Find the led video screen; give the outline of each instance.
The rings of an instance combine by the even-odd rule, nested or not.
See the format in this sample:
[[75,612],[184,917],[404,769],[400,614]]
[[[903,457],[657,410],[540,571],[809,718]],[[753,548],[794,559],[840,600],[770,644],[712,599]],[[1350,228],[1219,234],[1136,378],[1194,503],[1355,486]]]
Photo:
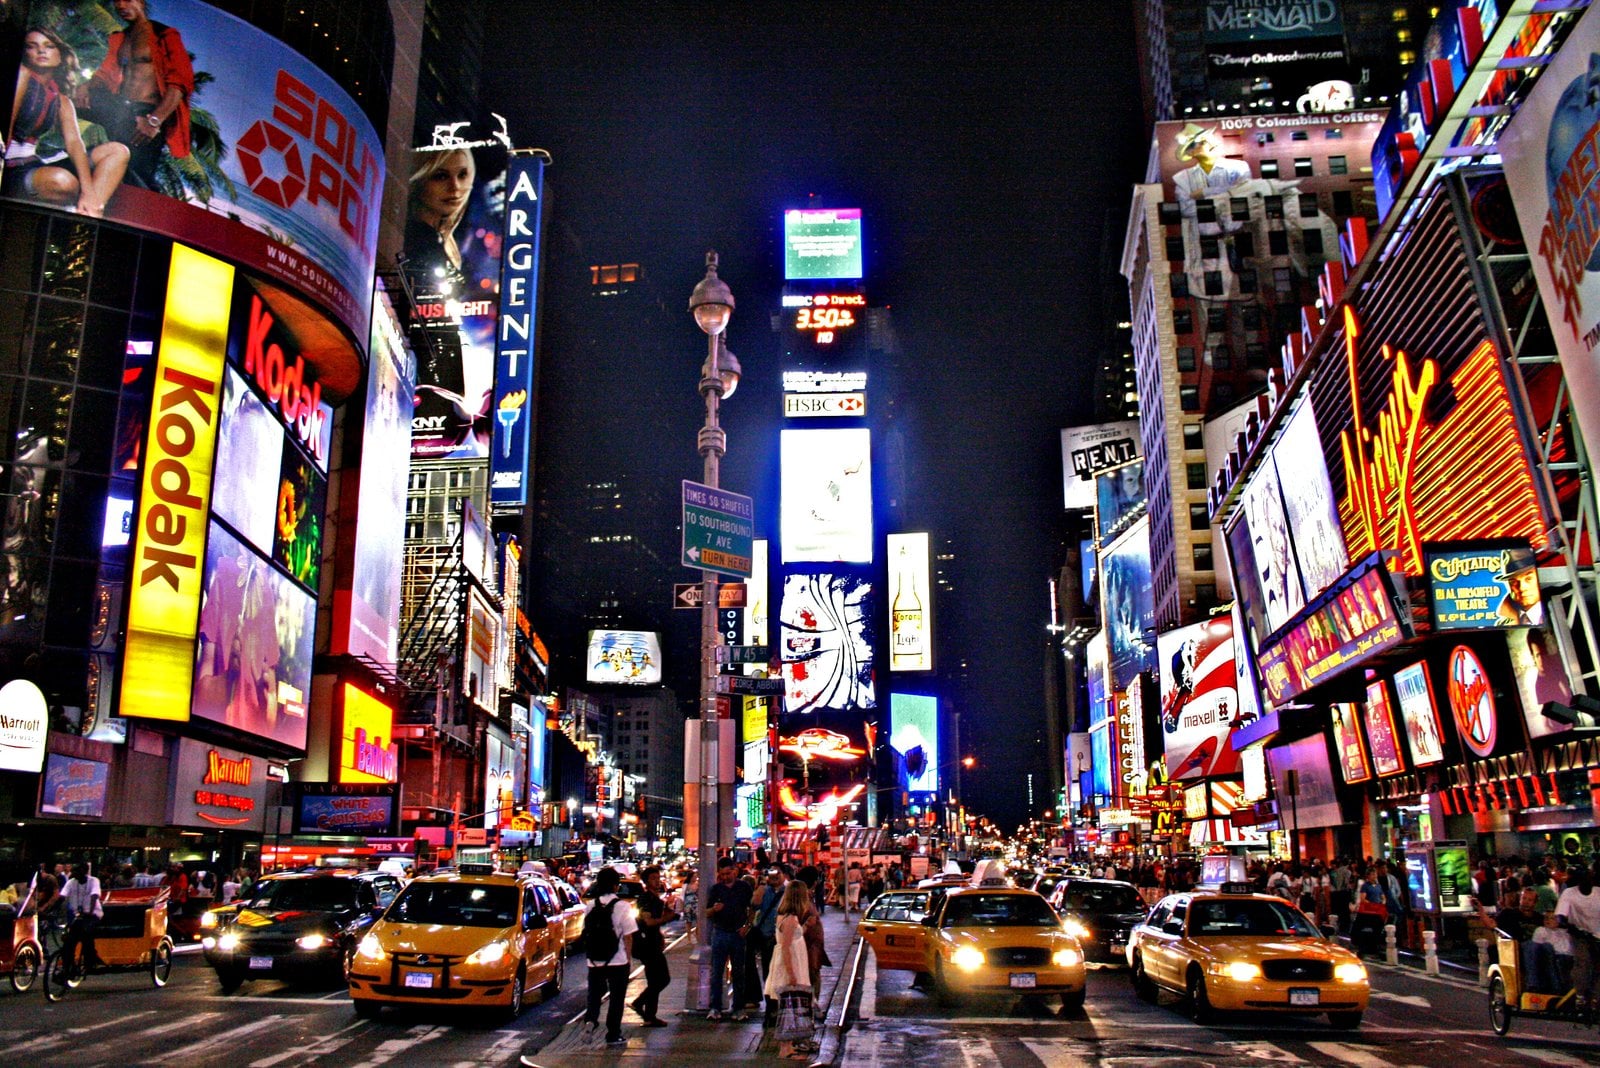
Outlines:
[[936,793],[939,787],[938,701],[936,697],[895,693],[890,695],[891,727],[889,745],[899,756],[901,790],[915,794]]
[[788,210],[784,217],[785,280],[805,280],[860,279],[863,275],[862,214],[860,209],[840,209]]
[[875,708],[874,669],[875,662],[872,623],[877,604],[872,584],[864,577],[849,573],[794,574],[784,577],[779,625],[783,675],[786,681],[784,708],[787,713],[815,712],[824,709]]
[[873,543],[870,431],[864,428],[782,431],[780,436],[781,490],[780,552],[785,563],[871,563]]
[[618,630],[594,630],[589,633],[586,680],[591,683],[641,685],[658,685],[661,680],[661,651],[659,635],[653,632]]

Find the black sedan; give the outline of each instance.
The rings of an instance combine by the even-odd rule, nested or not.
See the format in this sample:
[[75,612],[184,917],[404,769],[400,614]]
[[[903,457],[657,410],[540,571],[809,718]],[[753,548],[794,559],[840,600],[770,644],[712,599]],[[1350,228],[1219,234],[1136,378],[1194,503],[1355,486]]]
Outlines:
[[334,984],[343,981],[346,963],[356,943],[397,894],[401,884],[393,874],[317,871],[264,876],[248,900],[241,902],[233,913],[220,915],[216,926],[201,939],[206,958],[216,971],[223,993],[233,993],[244,981],[261,978]]
[[1050,902],[1063,919],[1064,926],[1080,940],[1088,962],[1126,966],[1125,948],[1130,930],[1145,919],[1149,909],[1134,886],[1124,881],[1070,877],[1058,881],[1050,893]]

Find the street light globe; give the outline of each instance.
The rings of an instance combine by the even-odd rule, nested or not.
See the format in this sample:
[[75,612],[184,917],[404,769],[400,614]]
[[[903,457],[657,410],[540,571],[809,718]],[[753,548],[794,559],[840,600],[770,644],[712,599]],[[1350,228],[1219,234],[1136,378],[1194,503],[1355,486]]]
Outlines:
[[724,331],[734,309],[735,301],[730,289],[718,276],[718,253],[709,250],[706,257],[706,275],[696,286],[691,295],[689,308],[701,330],[709,335],[716,336]]
[[[716,340],[719,347],[718,358],[718,377],[722,385],[722,398],[725,400],[732,397],[741,379],[742,369],[738,359],[727,346],[725,337],[719,335]],[[701,375],[702,381],[710,376],[710,360],[708,355],[707,360],[702,364]]]

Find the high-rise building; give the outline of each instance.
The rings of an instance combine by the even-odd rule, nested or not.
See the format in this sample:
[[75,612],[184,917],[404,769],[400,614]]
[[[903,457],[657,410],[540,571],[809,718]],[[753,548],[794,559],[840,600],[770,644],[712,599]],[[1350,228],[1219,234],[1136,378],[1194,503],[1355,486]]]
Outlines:
[[1206,497],[1216,459],[1207,464],[1203,423],[1266,390],[1274,372],[1280,380],[1282,338],[1298,328],[1302,307],[1317,300],[1316,276],[1323,263],[1338,257],[1340,228],[1349,217],[1375,218],[1369,155],[1384,113],[1356,111],[1332,115],[1263,115],[1157,124],[1146,182],[1136,186],[1121,268],[1128,282],[1150,528],[1150,561],[1158,631],[1202,618],[1221,599]]
[[1307,113],[1386,105],[1406,70],[1417,60],[1434,5],[1388,0],[1135,0],[1135,31],[1147,120],[1156,121],[1229,114]]

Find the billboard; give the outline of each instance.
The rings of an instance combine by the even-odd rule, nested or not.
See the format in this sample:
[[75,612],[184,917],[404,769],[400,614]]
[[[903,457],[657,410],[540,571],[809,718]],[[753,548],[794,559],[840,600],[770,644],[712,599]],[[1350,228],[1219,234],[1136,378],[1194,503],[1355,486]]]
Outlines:
[[862,214],[860,209],[790,209],[784,215],[785,280],[811,280],[860,279],[863,275]]
[[746,782],[765,781],[770,757],[770,742],[768,730],[767,698],[741,697],[741,743],[743,747],[743,777]]
[[1374,769],[1381,778],[1394,775],[1406,770],[1401,754],[1394,716],[1387,689],[1379,679],[1368,684],[1365,703],[1362,707],[1362,720]]
[[393,731],[394,709],[376,697],[347,682],[342,682],[340,693],[340,735],[337,779],[338,783],[392,783],[398,780],[398,748]]
[[506,195],[493,410],[490,498],[491,510],[517,510],[527,505],[531,478],[537,317],[541,252],[544,158],[520,154],[509,159],[505,181]]
[[1398,611],[1390,579],[1380,557],[1373,556],[1339,584],[1323,594],[1297,622],[1260,651],[1258,659],[1263,695],[1274,708],[1349,668],[1375,656],[1410,636],[1409,612]]
[[[108,220],[196,245],[305,294],[332,313],[354,338],[366,338],[386,156],[383,142],[354,100],[322,71],[280,40],[200,0],[161,0],[153,42],[155,83],[183,90],[154,132],[144,124],[153,111],[131,96],[118,55],[129,35],[110,0],[36,8],[51,30],[73,44],[81,71],[94,72],[82,89],[75,114],[70,106],[39,114],[31,132],[19,133],[9,148],[0,196],[16,201],[102,215]],[[87,158],[88,182],[60,164],[66,148],[60,116],[75,116]],[[73,191],[60,197],[34,193],[58,184],[38,181],[30,171],[62,170]],[[65,69],[25,69],[24,79],[67,91]],[[117,155],[104,149],[111,141],[130,146],[123,176],[114,178]]]
[[[755,539],[752,543],[751,572],[746,581],[747,592],[746,605],[743,611],[743,643],[751,645],[767,645],[769,641],[769,626],[770,608],[768,563],[769,557],[769,542],[765,539]],[[748,664],[743,667],[746,674],[752,674],[758,671],[766,671],[767,666],[763,664]]]
[[402,337],[387,296],[379,289],[373,314],[358,479],[345,479],[342,496],[356,505],[344,509],[345,524],[354,526],[349,586],[333,590],[334,611],[330,650],[335,655],[365,656],[381,664],[394,664],[397,658],[403,540],[393,535],[404,526],[408,465],[396,460],[408,454],[414,398],[415,359]]
[[871,625],[877,605],[871,581],[864,576],[852,573],[790,573],[784,577],[779,624],[779,641],[785,687],[784,712],[808,713],[826,709],[867,709],[876,707],[874,682],[875,646]]
[[29,680],[15,679],[0,687],[0,770],[38,774],[44,760],[46,739],[49,724],[48,705],[40,688]]
[[926,532],[888,535],[886,548],[889,565],[889,587],[893,592],[890,608],[891,668],[897,672],[928,671],[933,669],[932,591],[930,565],[929,536]]
[[196,617],[200,604],[218,420],[234,268],[176,243],[172,248],[165,313],[156,364],[154,395],[144,444],[121,680],[120,715],[183,722],[190,718]]
[[1112,469],[1103,470],[1095,476],[1095,534],[1100,544],[1107,542],[1125,530],[1146,507],[1147,501],[1143,478],[1144,463],[1136,459]]
[[1359,724],[1360,705],[1353,702],[1338,702],[1331,704],[1332,738],[1336,758],[1345,784],[1357,784],[1371,780],[1372,772]]
[[490,723],[485,730],[483,746],[485,782],[483,828],[491,830],[509,823],[516,810],[516,776],[517,750],[503,728]]
[[1133,677],[1142,671],[1154,672],[1156,668],[1155,619],[1149,544],[1149,519],[1141,519],[1115,542],[1102,548],[1100,563],[1102,582],[1102,604],[1109,645],[1109,681],[1112,691],[1124,691]]
[[306,746],[307,703],[311,681],[316,600],[254,549],[242,542],[220,523],[212,521],[205,557],[205,589],[198,622],[198,637],[185,672],[193,678],[193,715],[297,750]]
[[1270,452],[1283,500],[1284,514],[1293,543],[1293,553],[1306,599],[1316,598],[1348,570],[1350,561],[1334,500],[1313,405],[1308,397],[1292,413]]
[[480,590],[475,587],[470,590],[465,621],[466,635],[465,669],[462,676],[465,696],[487,709],[495,710],[500,666],[496,648],[500,625],[498,616],[489,600]]
[[1425,662],[1418,662],[1395,671],[1393,679],[1401,721],[1407,740],[1412,766],[1418,768],[1440,763],[1444,761],[1443,736],[1438,710]]
[[237,369],[229,365],[225,373],[212,500],[213,515],[226,521],[246,542],[266,555],[272,553],[276,529],[277,495],[273,492],[283,471],[284,433],[262,396],[255,391]]
[[1160,669],[1161,721],[1167,765],[1171,779],[1190,779],[1232,775],[1240,771],[1239,754],[1228,741],[1239,712],[1233,624],[1229,617],[1219,616],[1207,621],[1162,634],[1157,638],[1157,659]]
[[1535,557],[1525,544],[1504,546],[1492,545],[1469,549],[1426,548],[1424,552],[1431,613],[1436,630],[1531,626],[1541,626],[1545,620]]
[[939,788],[939,773],[940,758],[937,697],[892,692],[890,696],[890,746],[899,756],[899,789],[911,794],[914,801],[927,799],[924,795],[936,794]]
[[781,496],[780,542],[783,561],[787,564],[803,562],[834,563],[871,563],[873,543],[870,430],[863,428],[803,430],[784,429],[780,432]]
[[586,681],[601,684],[656,685],[661,682],[661,651],[659,635],[654,632],[615,630],[592,630],[588,635]]
[[293,834],[355,835],[379,837],[397,835],[399,827],[399,785],[345,785],[322,783],[294,783],[289,786],[293,815]]
[[1590,457],[1600,456],[1600,421],[1591,414],[1600,411],[1600,266],[1593,221],[1600,208],[1600,179],[1593,165],[1593,145],[1600,132],[1600,106],[1588,89],[1591,68],[1600,54],[1600,9],[1591,8],[1576,24],[1498,140],[1504,169],[1544,303],[1574,410],[1591,416],[1578,426]]
[[[1209,79],[1261,79],[1284,95],[1298,95],[1325,79],[1346,77],[1349,73],[1340,5],[1336,0],[1206,0],[1203,37]],[[1339,106],[1328,110],[1347,110],[1353,96],[1347,82]],[[1325,110],[1302,102],[1299,110]]]
[[[1267,759],[1278,802],[1280,824],[1293,829],[1340,826],[1345,822],[1335,789],[1327,745],[1323,734],[1319,732],[1300,740],[1266,749]],[[1287,773],[1293,770],[1296,774],[1295,791],[1288,790]]]
[[47,753],[41,783],[38,811],[40,815],[72,816],[98,818],[103,815],[108,787],[109,765],[104,762],[72,757],[57,753]]
[[175,740],[176,748],[171,760],[167,821],[168,825],[221,828],[260,832],[264,827],[267,778],[265,760],[240,752],[185,738]]
[[1101,471],[1139,458],[1141,451],[1139,425],[1137,419],[1067,428],[1060,431],[1064,488],[1064,507],[1068,510],[1087,510],[1095,507],[1094,477]]

